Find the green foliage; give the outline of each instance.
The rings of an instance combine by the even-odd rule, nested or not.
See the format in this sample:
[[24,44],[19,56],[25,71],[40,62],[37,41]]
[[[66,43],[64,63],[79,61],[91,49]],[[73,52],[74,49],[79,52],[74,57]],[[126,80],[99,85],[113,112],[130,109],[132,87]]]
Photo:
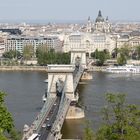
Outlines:
[[38,48],[37,50],[37,54],[36,57],[37,55],[38,64],[40,65],[55,64],[69,64],[70,62],[70,55],[71,54],[67,53],[56,52],[52,49],[48,51],[42,51],[42,49]]
[[118,49],[118,52],[126,57],[126,59],[130,58],[130,46],[126,45],[125,44],[122,48]]
[[140,136],[140,109],[135,105],[130,105],[125,103],[125,94],[111,93],[107,93],[106,96],[107,105],[104,107],[102,111],[104,123],[99,129],[96,134],[97,135],[93,135],[93,133],[89,125],[89,122],[87,122],[84,135],[84,140],[94,140],[92,139],[99,140],[139,140]]
[[93,51],[91,54],[91,57],[95,59],[98,59],[98,49],[96,49],[94,53]]
[[13,127],[14,125],[13,124],[13,120],[11,115],[8,111],[4,103],[4,98],[6,95],[6,93],[1,91],[0,92],[0,134],[2,135],[6,132],[8,132],[9,133]]
[[107,93],[106,95],[106,99],[108,103],[108,104],[103,110],[103,119],[105,123],[99,130],[97,133],[97,135],[96,139],[99,140],[138,140],[140,137],[140,110],[134,105],[129,105],[125,104],[125,95],[123,94],[117,94]]
[[4,135],[0,134],[0,140],[8,140]]
[[98,51],[98,49],[96,49],[95,52],[91,53],[91,57],[97,59],[96,64],[97,66],[101,66],[105,64],[103,63],[107,60],[105,59],[108,59],[110,58],[110,54],[108,50],[106,50],[106,49],[102,51]]
[[27,45],[25,46],[24,47],[23,52],[23,56],[24,60],[30,60],[34,55],[34,49],[32,45]]
[[19,51],[11,50],[9,51],[4,53],[3,56],[5,58],[14,59],[12,58],[17,58],[22,55],[20,53]]
[[22,139],[21,132],[17,132],[14,128],[10,131],[10,139],[13,140],[21,140]]
[[90,129],[90,125],[89,121],[86,121],[86,126],[84,130],[84,140],[95,140],[95,137],[91,128]]
[[123,65],[127,63],[127,60],[124,54],[121,53],[118,57],[117,59],[117,63],[120,65]]
[[140,46],[136,46],[137,59],[140,60]]
[[99,51],[98,54],[98,58],[96,59],[98,59],[96,63],[96,65],[101,66],[103,65],[106,59],[106,55],[104,51]]
[[110,59],[111,57],[109,50],[105,49],[104,48],[105,57],[106,59]]

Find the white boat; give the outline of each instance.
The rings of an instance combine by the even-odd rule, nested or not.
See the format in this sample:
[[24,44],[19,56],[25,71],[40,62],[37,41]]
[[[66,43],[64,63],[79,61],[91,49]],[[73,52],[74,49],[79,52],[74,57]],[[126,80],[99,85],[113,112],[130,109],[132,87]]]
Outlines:
[[140,66],[129,65],[125,65],[123,66],[114,66],[106,68],[106,72],[113,73],[136,73],[134,74],[139,73],[140,73]]
[[48,79],[46,79],[45,78],[44,83],[48,83]]

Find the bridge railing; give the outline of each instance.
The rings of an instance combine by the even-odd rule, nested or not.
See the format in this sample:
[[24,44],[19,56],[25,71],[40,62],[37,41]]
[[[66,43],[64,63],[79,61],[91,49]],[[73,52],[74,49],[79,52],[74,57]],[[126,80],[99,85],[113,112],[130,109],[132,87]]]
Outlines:
[[56,99],[56,97],[54,98],[48,98],[45,103],[40,113],[36,118],[32,124],[30,128],[24,135],[22,139],[24,140],[28,138],[30,136],[35,132],[37,133],[41,127],[44,120],[45,120],[47,114],[47,112],[48,114],[51,109],[51,107],[54,103]]
[[[32,135],[34,132],[38,132],[42,125],[47,115],[51,109],[51,108],[56,100],[56,97],[54,97],[48,96],[45,103],[44,103],[43,107],[40,112],[38,116],[36,118],[27,132],[24,133],[26,134],[24,134],[22,139],[24,140],[25,139]],[[52,83],[52,81],[50,87],[48,94],[49,94],[50,90],[51,92]],[[53,74],[52,80],[53,82],[54,76]]]
[[[42,107],[41,111],[38,116],[38,119],[33,122],[35,123],[33,123],[35,126],[34,130],[38,131],[38,128],[39,130],[48,112],[50,111],[51,107],[55,101],[56,100],[56,96],[55,98],[50,97],[50,94],[49,96],[48,94],[47,99],[44,105],[43,104],[43,109]],[[48,93],[49,94],[51,90],[52,84],[53,78],[54,80],[54,75],[53,75],[52,79]]]
[[[65,107],[62,105],[65,104],[65,97],[66,99],[65,93],[66,83],[67,79],[67,75],[66,75],[64,83],[64,86],[62,92],[61,101],[60,102],[58,111],[56,119],[53,124],[52,128],[56,128],[55,127],[58,122],[59,116],[62,115],[62,111],[63,111]],[[69,105],[68,104],[68,106],[69,106]],[[67,110],[68,110],[68,109],[67,108]],[[49,137],[49,139],[50,139],[50,138]]]
[[75,91],[79,81],[84,71],[84,68],[81,66],[79,66],[79,68],[75,76],[74,77],[73,82],[74,80],[74,91]]
[[59,140],[61,137],[60,132],[64,121],[69,107],[70,105],[71,100],[67,98],[65,98],[65,100],[63,104],[63,108],[62,109],[57,116],[55,121],[52,127],[51,132],[48,136],[48,139],[50,140],[54,140],[57,136]]

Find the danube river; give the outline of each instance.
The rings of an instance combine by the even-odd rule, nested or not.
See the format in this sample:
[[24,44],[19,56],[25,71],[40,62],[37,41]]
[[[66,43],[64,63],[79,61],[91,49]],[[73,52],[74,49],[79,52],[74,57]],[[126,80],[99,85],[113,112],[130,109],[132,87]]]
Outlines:
[[[96,130],[101,123],[101,108],[105,105],[105,101],[104,97],[106,92],[119,92],[126,93],[128,103],[134,103],[140,105],[140,75],[118,74],[110,74],[99,72],[93,72],[93,79],[89,81],[85,81],[83,84],[79,85],[78,90],[80,94],[80,102],[85,108],[85,115],[86,115],[85,119],[77,120],[69,120],[65,121],[62,131],[64,138],[80,138],[83,132],[85,124],[85,120],[91,121],[91,126]],[[33,121],[43,105],[42,98],[45,88],[45,83],[42,82],[47,78],[47,72],[0,72],[0,89],[7,92],[6,103],[10,112],[11,112],[13,116],[15,121],[15,125],[17,129],[22,131],[23,127],[25,123],[30,125]]]

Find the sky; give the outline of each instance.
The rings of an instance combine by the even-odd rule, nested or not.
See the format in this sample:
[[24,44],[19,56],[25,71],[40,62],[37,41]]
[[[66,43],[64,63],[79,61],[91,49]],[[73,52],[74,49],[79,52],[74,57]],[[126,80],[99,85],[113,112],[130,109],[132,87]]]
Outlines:
[[110,20],[125,20],[140,21],[140,0],[0,0],[0,21],[11,20],[27,20],[25,21],[32,20],[56,21],[59,20],[65,21],[74,20],[87,20],[88,16],[90,16],[92,20],[95,20],[100,9],[102,12],[103,17],[104,17],[108,16]]

